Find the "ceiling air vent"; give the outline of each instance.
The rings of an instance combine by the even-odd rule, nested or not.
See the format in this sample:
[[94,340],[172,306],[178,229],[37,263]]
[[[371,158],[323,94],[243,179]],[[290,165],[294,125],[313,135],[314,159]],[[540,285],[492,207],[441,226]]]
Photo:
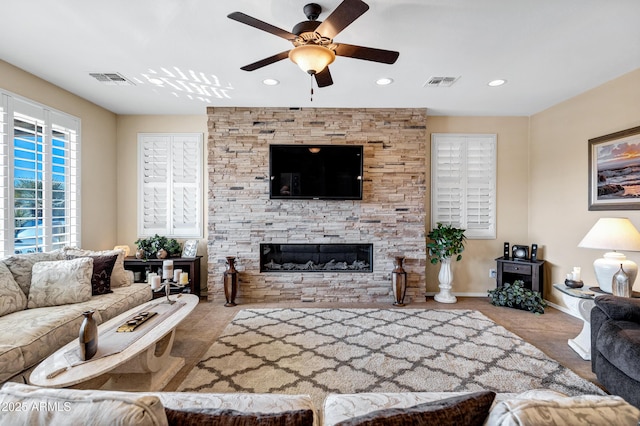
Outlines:
[[135,84],[120,74],[118,73],[90,73],[89,75],[97,80],[103,84],[108,85],[115,85],[124,86],[129,85],[131,86]]
[[430,77],[427,81],[422,87],[449,87],[453,85],[460,77]]

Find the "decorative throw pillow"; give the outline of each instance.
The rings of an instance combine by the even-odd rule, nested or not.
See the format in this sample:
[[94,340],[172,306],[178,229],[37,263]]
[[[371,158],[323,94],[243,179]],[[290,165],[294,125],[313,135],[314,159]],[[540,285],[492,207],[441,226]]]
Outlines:
[[19,285],[25,296],[29,296],[29,290],[31,283],[32,268],[35,263],[43,261],[51,261],[64,259],[63,252],[60,250],[50,252],[22,254],[10,256],[3,260],[3,261],[11,272],[17,284]]
[[7,315],[7,314],[25,309],[27,305],[27,298],[14,279],[13,276],[7,266],[2,262],[0,262],[0,316]]
[[113,269],[110,281],[110,288],[130,286],[131,282],[124,268],[124,250],[110,250],[96,251],[86,250],[70,247],[65,247],[64,249],[65,256],[73,255],[74,256],[109,256],[118,255]]
[[32,281],[28,298],[28,308],[32,308],[62,305],[83,302],[91,299],[91,277],[93,269],[93,259],[89,257],[77,258],[78,259],[43,262],[34,263],[32,274]]
[[169,425],[184,426],[196,426],[205,425],[228,426],[255,425],[264,426],[313,426],[313,410],[303,410],[286,411],[273,413],[261,413],[245,412],[229,409],[197,409],[186,411],[172,409],[165,407],[165,412]]
[[574,397],[569,397],[559,392],[544,390],[534,390],[524,392],[511,399],[501,401],[494,406],[487,420],[488,425],[510,426],[548,424],[569,426],[596,425],[637,425],[640,420],[640,410],[617,396],[586,395]]
[[114,292],[111,289],[111,277],[114,266],[117,259],[117,255],[107,256],[83,256],[67,255],[67,260],[84,257],[89,257],[93,259],[93,268],[91,280],[92,290],[92,296],[100,295]]
[[417,424],[430,424],[442,426],[456,426],[460,425],[471,426],[475,425],[482,426],[488,415],[495,396],[495,392],[487,391],[481,391],[421,404],[407,408],[393,408],[380,410],[356,417],[337,423],[339,426],[397,426]]

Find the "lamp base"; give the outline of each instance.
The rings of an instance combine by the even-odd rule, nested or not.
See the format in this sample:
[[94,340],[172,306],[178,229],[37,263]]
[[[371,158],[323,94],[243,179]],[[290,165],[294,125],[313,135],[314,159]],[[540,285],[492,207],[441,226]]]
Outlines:
[[638,267],[636,263],[627,259],[623,253],[615,252],[608,252],[603,255],[603,258],[596,259],[593,264],[596,277],[600,290],[607,293],[612,293],[612,283],[613,275],[619,270],[621,263],[624,270],[629,277],[629,284],[632,289],[638,272]]

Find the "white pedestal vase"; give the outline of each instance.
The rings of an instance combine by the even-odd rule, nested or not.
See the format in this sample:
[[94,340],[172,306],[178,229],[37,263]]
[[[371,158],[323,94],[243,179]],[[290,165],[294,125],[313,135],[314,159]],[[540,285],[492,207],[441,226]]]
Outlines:
[[451,294],[451,284],[453,280],[453,274],[451,268],[451,257],[440,260],[441,266],[440,271],[438,275],[440,292],[434,296],[434,300],[441,303],[456,303],[457,301],[456,297]]

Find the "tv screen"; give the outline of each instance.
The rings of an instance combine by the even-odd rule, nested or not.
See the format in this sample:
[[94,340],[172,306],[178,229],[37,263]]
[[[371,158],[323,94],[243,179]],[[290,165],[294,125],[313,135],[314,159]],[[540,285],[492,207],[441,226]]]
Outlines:
[[270,145],[270,198],[275,199],[362,199],[363,151],[363,147],[359,145]]

